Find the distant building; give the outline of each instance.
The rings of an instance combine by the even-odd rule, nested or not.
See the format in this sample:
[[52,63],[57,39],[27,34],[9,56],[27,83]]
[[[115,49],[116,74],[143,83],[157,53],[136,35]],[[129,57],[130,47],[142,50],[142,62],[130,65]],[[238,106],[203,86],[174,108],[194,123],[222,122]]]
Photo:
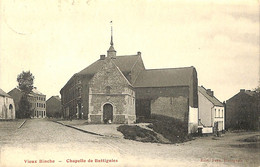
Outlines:
[[5,92],[0,88],[0,120],[16,119],[15,118],[15,107],[14,102],[11,96]]
[[223,131],[225,128],[225,118],[224,120],[225,112],[224,105],[214,96],[214,92],[210,89],[207,89],[202,86],[199,86],[198,88],[199,114],[199,127],[203,128],[202,129],[202,133],[213,133],[217,131]]
[[145,118],[149,118],[152,116],[161,115],[181,120],[187,125],[187,132],[192,133],[197,131],[198,121],[197,73],[194,67],[158,69],[145,69],[140,51],[135,55],[121,56],[117,56],[113,44],[112,35],[111,38],[110,48],[107,52],[107,57],[102,54],[98,60],[81,71],[72,76],[60,91],[61,95],[62,107],[64,118],[72,118],[87,119],[91,123],[105,123],[109,122],[116,123],[134,123],[136,119]]
[[46,102],[46,107],[47,117],[54,117],[58,118],[62,116],[61,100],[59,96],[53,96],[49,98]]
[[260,104],[259,93],[253,91],[242,89],[241,88],[240,92],[235,95],[228,100],[226,102],[226,128],[229,129],[235,129],[254,130],[259,130],[260,110]]
[[[46,95],[45,95],[38,91],[36,87],[34,87],[29,95],[28,99],[31,105],[31,112],[32,110],[31,117],[34,118],[45,118],[46,116]],[[18,88],[14,88],[14,89],[7,93],[13,97],[16,109],[16,113],[18,114],[19,110],[19,103],[22,96],[22,91]]]

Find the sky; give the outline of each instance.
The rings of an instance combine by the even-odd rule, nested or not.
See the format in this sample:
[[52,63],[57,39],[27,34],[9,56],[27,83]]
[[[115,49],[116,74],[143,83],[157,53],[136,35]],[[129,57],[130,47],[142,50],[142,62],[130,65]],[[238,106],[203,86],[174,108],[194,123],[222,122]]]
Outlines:
[[198,75],[198,84],[213,90],[216,97],[221,101],[227,100],[243,89],[251,90],[257,87],[260,82],[259,77],[260,73],[259,22],[259,2],[255,0],[238,1],[208,0],[187,1],[159,0],[77,0],[0,0],[1,9],[0,18],[0,88],[8,92],[18,85],[16,78],[19,73],[30,70],[35,77],[34,86],[48,98],[55,95],[60,95],[59,91],[73,75],[99,59],[100,55],[106,54],[110,44],[110,21],[113,21],[113,31],[114,47],[118,55],[134,55],[140,50],[146,69],[160,68],[195,67]]

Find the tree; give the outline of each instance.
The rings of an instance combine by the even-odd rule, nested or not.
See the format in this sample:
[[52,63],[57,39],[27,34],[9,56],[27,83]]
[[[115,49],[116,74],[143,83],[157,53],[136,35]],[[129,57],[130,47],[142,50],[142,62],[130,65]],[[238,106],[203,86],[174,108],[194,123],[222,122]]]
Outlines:
[[34,78],[33,74],[29,71],[24,71],[18,75],[17,78],[18,86],[19,88],[22,92],[23,93],[19,103],[19,110],[17,114],[17,117],[20,118],[29,118],[31,114],[31,105],[28,99],[29,95],[31,92],[33,88],[33,84]]
[[23,94],[20,100],[19,105],[19,110],[17,114],[17,118],[30,118],[31,112],[31,104],[28,100],[27,95]]
[[17,76],[17,80],[19,89],[25,93],[27,95],[32,91],[33,87],[34,77],[30,71],[25,72],[23,71],[22,73]]

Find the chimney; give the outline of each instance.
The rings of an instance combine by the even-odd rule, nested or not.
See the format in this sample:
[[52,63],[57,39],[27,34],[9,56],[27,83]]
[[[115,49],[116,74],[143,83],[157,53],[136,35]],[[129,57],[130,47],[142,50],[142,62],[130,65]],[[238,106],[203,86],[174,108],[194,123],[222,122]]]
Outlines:
[[105,60],[105,55],[100,55],[100,60]]
[[240,92],[245,92],[245,89],[240,89]]
[[141,56],[141,52],[139,50],[137,53],[138,56]]
[[210,89],[205,90],[208,92],[206,93],[212,97],[214,96],[214,91],[210,91],[212,90]]

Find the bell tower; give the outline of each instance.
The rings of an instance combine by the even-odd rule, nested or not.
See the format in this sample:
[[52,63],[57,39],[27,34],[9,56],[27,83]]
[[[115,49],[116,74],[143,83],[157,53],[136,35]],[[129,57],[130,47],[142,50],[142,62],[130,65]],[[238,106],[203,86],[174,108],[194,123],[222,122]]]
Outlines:
[[112,21],[110,22],[111,24],[111,38],[110,47],[108,51],[107,52],[107,57],[112,58],[116,58],[116,50],[114,49],[113,42],[113,32]]

